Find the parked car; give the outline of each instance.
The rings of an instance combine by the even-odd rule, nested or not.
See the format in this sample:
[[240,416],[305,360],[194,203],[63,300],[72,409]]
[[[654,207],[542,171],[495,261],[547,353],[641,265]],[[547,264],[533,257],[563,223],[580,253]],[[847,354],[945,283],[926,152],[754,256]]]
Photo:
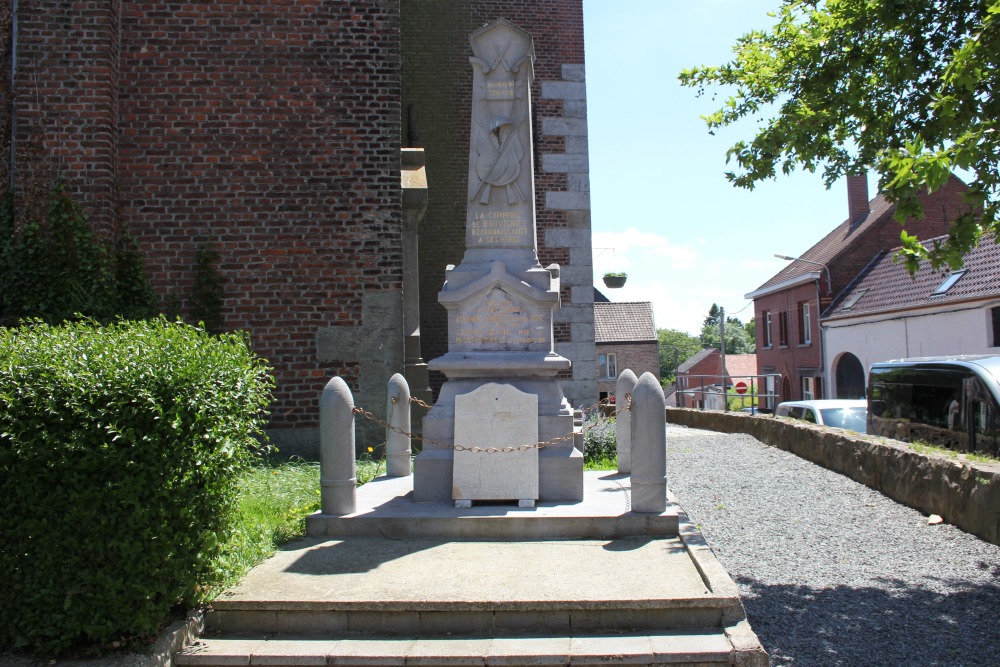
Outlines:
[[844,399],[827,399],[825,400],[813,400],[782,402],[775,408],[775,415],[794,418],[822,425],[856,431],[862,433],[866,432],[867,414],[867,401],[863,399],[852,400]]
[[902,359],[873,364],[869,376],[869,401],[871,406],[869,433],[907,441],[920,441],[960,451],[971,451],[1000,456],[1000,355],[972,355]]

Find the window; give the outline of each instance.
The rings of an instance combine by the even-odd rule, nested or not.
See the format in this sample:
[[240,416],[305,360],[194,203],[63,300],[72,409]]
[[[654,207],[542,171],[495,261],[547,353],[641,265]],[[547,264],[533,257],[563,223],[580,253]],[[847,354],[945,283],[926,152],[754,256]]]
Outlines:
[[[770,311],[763,311],[762,314],[763,327],[762,332],[762,347],[768,348],[772,347],[771,320],[771,315]],[[999,308],[994,310],[1000,310]]]
[[599,354],[598,357],[599,375],[602,379],[617,378],[617,363],[615,354]]
[[868,289],[863,289],[858,291],[849,297],[843,304],[840,310],[849,310],[867,293]]
[[990,339],[992,347],[1000,347],[1000,306],[991,308],[991,325],[992,323]]
[[802,397],[803,400],[813,400],[815,397],[815,393],[814,389],[815,385],[814,378],[810,377],[801,377]]
[[781,312],[779,315],[779,345],[783,347],[788,346],[788,312]]
[[954,286],[965,274],[967,270],[960,270],[952,273],[948,276],[945,279],[932,294],[932,296],[944,294]]
[[801,302],[798,309],[799,315],[799,342],[802,346],[811,344],[811,319],[810,304],[807,302]]

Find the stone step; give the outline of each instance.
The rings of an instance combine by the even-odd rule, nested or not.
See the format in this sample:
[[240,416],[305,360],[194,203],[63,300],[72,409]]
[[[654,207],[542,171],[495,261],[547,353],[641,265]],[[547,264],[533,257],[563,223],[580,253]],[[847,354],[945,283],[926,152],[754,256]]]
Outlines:
[[232,633],[305,632],[335,633],[354,632],[402,634],[464,634],[510,632],[632,631],[658,629],[721,628],[724,618],[742,614],[737,589],[708,551],[675,538],[632,537],[615,540],[555,540],[516,542],[353,538],[325,541],[314,538],[297,541],[252,571],[239,586],[216,599],[205,621],[211,628]]
[[642,632],[667,629],[671,630],[720,628],[731,605],[729,601],[717,599],[671,601],[669,606],[602,607],[596,604],[586,608],[568,603],[539,608],[524,605],[506,609],[487,609],[458,606],[440,610],[429,610],[289,608],[273,604],[261,609],[214,609],[206,615],[206,623],[211,630],[236,634],[297,632],[324,634],[347,633],[433,636],[531,632],[561,633],[571,629],[586,632]]
[[380,665],[460,666],[469,665],[504,667],[558,665],[605,665],[609,664],[694,666],[725,665],[766,665],[766,657],[757,653],[741,654],[737,646],[721,631],[638,634],[600,634],[576,633],[571,636],[539,634],[486,637],[442,637],[304,636],[287,635],[204,638],[175,655],[174,664],[202,667],[245,665],[335,665],[346,667]]
[[615,473],[593,471],[584,473],[584,501],[570,503],[540,502],[532,509],[518,508],[516,503],[474,503],[472,508],[458,510],[451,502],[415,503],[412,499],[412,477],[381,477],[360,487],[357,492],[357,510],[350,515],[336,516],[317,513],[307,518],[307,530],[310,536],[332,538],[361,537],[523,540],[556,539],[612,539],[631,536],[673,537],[679,534],[679,510],[675,504],[669,503],[666,511],[658,515],[631,512],[629,476]]

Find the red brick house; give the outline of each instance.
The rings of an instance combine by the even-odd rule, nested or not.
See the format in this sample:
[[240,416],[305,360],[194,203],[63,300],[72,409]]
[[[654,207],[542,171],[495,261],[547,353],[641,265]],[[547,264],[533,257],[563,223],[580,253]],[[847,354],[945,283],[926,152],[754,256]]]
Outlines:
[[[896,209],[881,194],[869,201],[866,176],[848,177],[848,218],[819,241],[745,298],[753,299],[757,330],[758,374],[781,374],[780,382],[767,389],[776,396],[774,401],[826,398],[827,370],[824,365],[823,344],[819,322],[820,315],[863,269],[887,250],[899,245],[901,226],[893,217]],[[962,196],[967,187],[954,175],[946,185],[935,192],[921,197],[926,216],[919,220],[908,219],[904,226],[908,232],[923,238],[931,238],[946,233],[952,220],[967,207]]]
[[618,375],[628,367],[638,376],[651,371],[659,380],[659,360],[658,343],[651,302],[594,302],[594,318],[597,360],[597,374],[599,399],[604,400],[613,395]]
[[[139,243],[160,299],[185,301],[193,288],[195,254],[207,244],[214,244],[225,289],[221,315],[225,328],[247,330],[256,351],[273,364],[278,386],[269,429],[281,444],[316,442],[317,396],[331,375],[343,376],[360,404],[382,414],[386,380],[404,367],[404,298],[420,295],[419,327],[424,361],[446,352],[446,314],[437,301],[447,264],[458,264],[463,254],[472,71],[468,35],[493,19],[506,18],[534,36],[533,115],[537,236],[539,263],[561,265],[562,306],[554,323],[555,349],[575,363],[560,379],[573,404],[591,404],[595,398],[586,98],[582,0],[307,0],[204,3],[40,0],[15,4],[16,42],[2,35],[0,80],[16,67],[16,81],[5,80],[0,153],[17,155],[17,166],[0,174],[21,193],[57,173],[85,208],[97,230],[126,226]],[[426,161],[426,212],[419,224],[419,281],[404,279],[404,256],[417,245],[405,242],[400,150],[404,147],[423,147]]]
[[[756,384],[756,354],[726,354],[725,359],[725,373],[723,373],[723,356],[718,348],[706,348],[691,357],[679,366],[676,375],[676,389],[674,406],[704,409],[724,409],[725,405],[720,397],[739,381]],[[754,385],[754,394],[759,392]]]

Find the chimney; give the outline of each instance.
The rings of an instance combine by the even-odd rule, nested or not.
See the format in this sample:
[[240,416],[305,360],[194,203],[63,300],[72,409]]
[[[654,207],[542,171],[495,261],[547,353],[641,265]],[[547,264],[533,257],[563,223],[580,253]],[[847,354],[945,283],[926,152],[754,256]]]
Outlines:
[[862,174],[858,175],[847,175],[848,202],[849,208],[849,220],[852,225],[857,223],[864,219],[869,212],[869,203],[867,179],[867,174]]

